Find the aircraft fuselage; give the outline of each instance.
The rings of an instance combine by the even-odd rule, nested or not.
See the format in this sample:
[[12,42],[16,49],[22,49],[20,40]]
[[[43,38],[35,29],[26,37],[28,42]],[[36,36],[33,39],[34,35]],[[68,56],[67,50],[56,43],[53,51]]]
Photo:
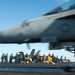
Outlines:
[[[0,43],[17,43],[22,42],[20,43],[25,42],[26,42],[27,39],[35,39],[39,38],[43,39],[41,38],[51,37],[55,37],[57,41],[58,40],[75,40],[75,32],[74,34],[75,30],[75,9],[71,10],[68,11],[62,12],[55,14],[46,16],[42,16],[35,19],[30,20],[20,24],[4,30],[2,31],[0,31]],[[69,16],[72,18],[67,18],[65,17]],[[50,43],[51,38],[49,41]],[[63,18],[64,17],[66,18]]]

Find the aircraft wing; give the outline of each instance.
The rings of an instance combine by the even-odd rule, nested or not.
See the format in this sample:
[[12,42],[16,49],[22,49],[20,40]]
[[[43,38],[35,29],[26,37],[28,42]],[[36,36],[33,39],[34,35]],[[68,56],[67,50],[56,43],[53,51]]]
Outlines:
[[68,19],[75,18],[75,14],[70,14],[72,15],[67,15],[63,17],[57,18],[60,19]]

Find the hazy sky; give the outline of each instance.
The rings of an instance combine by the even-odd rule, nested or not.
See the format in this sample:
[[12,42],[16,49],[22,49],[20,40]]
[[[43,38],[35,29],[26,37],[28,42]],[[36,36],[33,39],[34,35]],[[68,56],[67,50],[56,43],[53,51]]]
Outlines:
[[[54,8],[60,5],[65,3],[66,2],[71,1],[69,0],[0,0],[0,30],[3,30],[4,29],[20,23],[25,20],[29,20],[40,16],[48,12]],[[44,54],[48,55],[46,54],[50,53],[52,53],[50,54],[54,53],[56,57],[58,54],[59,58],[61,55],[66,56],[66,57],[71,59],[73,62],[74,60],[73,54],[68,52],[64,50],[57,50],[59,51],[54,50],[52,51],[48,50],[48,44],[41,43],[39,44],[30,44],[31,49],[29,51],[27,48],[26,44],[20,44],[22,45],[14,44],[0,44],[0,55],[3,53],[10,53],[8,54],[13,53],[15,56],[16,52],[23,51],[25,53],[30,53],[30,52],[33,48],[37,50],[36,51],[40,49],[41,51],[41,55]]]

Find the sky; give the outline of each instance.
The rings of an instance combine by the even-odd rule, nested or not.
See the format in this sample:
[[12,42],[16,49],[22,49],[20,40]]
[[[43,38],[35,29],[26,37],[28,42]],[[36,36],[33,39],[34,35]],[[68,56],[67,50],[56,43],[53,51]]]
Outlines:
[[[0,31],[5,29],[6,28],[13,26],[22,22],[26,20],[29,20],[34,18],[39,17],[55,8],[58,6],[60,6],[60,5],[65,3],[66,2],[71,1],[69,0],[0,0]],[[38,43],[32,44],[30,42],[30,48],[31,46],[30,50],[27,49],[27,45],[25,44],[20,44],[22,45],[16,44],[0,44],[0,55],[1,57],[2,53],[8,53],[10,55],[12,53],[15,55],[17,52],[22,51],[25,53],[29,53],[28,54],[30,53],[32,49],[35,49],[36,51],[41,50],[40,54],[42,55],[44,54],[48,55],[48,53],[54,54],[56,57],[58,54],[59,58],[63,55],[63,59],[66,55],[67,59],[70,59],[71,61],[75,61],[75,58],[72,56],[75,56],[71,53],[64,50],[65,49],[59,50],[48,50],[48,44],[46,43],[40,43],[36,44]]]

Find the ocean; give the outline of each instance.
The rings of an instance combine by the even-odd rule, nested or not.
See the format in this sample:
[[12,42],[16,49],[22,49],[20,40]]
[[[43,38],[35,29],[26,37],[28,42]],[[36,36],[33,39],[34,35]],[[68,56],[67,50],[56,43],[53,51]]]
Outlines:
[[11,67],[13,68],[9,67],[10,68],[4,67],[5,68],[1,67],[0,66],[0,71],[11,71],[24,72],[66,72],[62,69],[57,69],[45,68],[24,68],[26,67],[20,68],[18,68],[14,67],[16,68]]

